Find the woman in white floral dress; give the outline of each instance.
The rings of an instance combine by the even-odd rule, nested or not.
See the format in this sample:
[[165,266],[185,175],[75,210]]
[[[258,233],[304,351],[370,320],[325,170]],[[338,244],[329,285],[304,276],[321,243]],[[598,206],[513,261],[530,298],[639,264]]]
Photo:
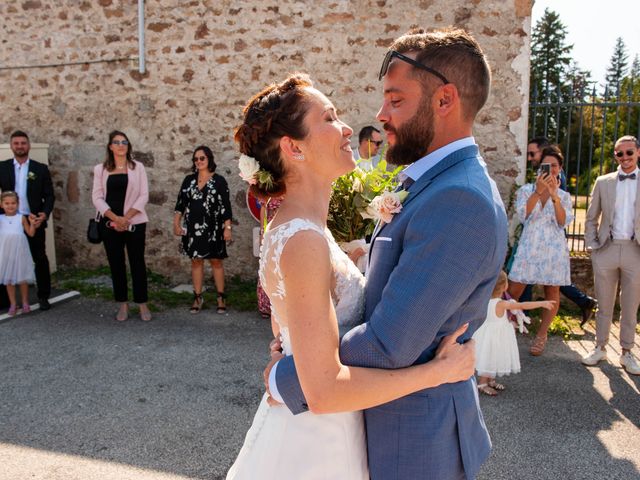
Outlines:
[[555,308],[551,310],[543,310],[541,325],[531,345],[530,353],[535,356],[542,355],[546,342],[548,329],[559,307],[559,286],[570,285],[570,258],[564,229],[573,219],[571,198],[569,193],[560,189],[559,177],[563,162],[563,157],[558,147],[551,146],[543,149],[541,165],[549,164],[550,174],[540,173],[537,178],[535,184],[526,184],[517,191],[516,198],[517,213],[524,226],[517,250],[509,276],[509,295],[518,300],[527,284],[544,285],[545,300],[555,301]]
[[339,248],[326,227],[332,181],[355,167],[350,146],[351,128],[338,119],[335,108],[323,94],[314,88],[306,75],[296,73],[280,84],[270,85],[251,99],[244,110],[243,122],[234,135],[241,153],[241,174],[257,197],[284,197],[277,213],[266,229],[261,252],[260,273],[261,282],[272,303],[272,317],[279,328],[284,355],[294,355],[297,369],[310,411],[294,416],[285,406],[270,406],[267,393],[263,397],[238,457],[226,476],[228,480],[255,480],[276,478],[280,480],[369,479],[362,409],[381,404],[429,386],[468,378],[473,373],[473,364],[468,368],[472,346],[455,344],[454,338],[462,333],[462,329],[443,340],[435,359],[425,364],[397,370],[368,369],[343,365],[339,358],[339,326],[348,328],[361,322],[364,308],[364,279],[355,266]]

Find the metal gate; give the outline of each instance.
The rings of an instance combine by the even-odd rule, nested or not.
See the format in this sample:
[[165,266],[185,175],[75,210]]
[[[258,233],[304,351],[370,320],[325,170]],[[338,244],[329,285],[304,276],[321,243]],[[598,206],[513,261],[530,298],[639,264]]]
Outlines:
[[565,158],[564,165],[569,191],[573,195],[574,220],[567,230],[570,250],[575,252],[584,251],[584,226],[586,213],[589,203],[591,190],[597,176],[613,171],[617,168],[613,153],[613,146],[616,139],[624,135],[633,135],[640,139],[640,86],[635,78],[628,78],[612,92],[607,87],[602,95],[597,95],[595,87],[588,92],[583,89],[575,90],[570,86],[560,86],[547,90],[541,96],[535,90],[530,98],[529,124],[529,138],[544,136],[561,148]]

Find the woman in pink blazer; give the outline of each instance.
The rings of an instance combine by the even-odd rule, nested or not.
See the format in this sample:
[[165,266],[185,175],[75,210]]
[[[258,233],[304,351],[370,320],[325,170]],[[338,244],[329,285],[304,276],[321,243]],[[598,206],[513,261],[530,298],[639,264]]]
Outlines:
[[115,301],[120,304],[115,320],[124,321],[128,319],[128,292],[125,259],[125,247],[128,255],[132,279],[133,299],[139,306],[140,316],[143,321],[151,321],[151,314],[147,305],[148,296],[146,266],[144,258],[146,225],[148,219],[145,209],[148,199],[148,182],[144,166],[139,162],[132,160],[132,146],[126,135],[119,131],[112,131],[109,136],[106,160],[94,168],[92,200],[94,205],[101,217],[100,225],[104,246],[111,272]]

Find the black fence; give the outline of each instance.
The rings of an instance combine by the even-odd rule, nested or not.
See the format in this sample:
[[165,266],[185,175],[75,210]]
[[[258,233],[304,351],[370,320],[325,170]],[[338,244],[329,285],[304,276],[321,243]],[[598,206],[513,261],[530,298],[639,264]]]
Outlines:
[[529,138],[544,136],[561,147],[565,158],[564,166],[569,192],[573,195],[574,213],[574,222],[567,230],[570,251],[585,251],[584,238],[584,224],[593,184],[597,176],[613,171],[617,168],[613,153],[613,147],[616,139],[624,135],[633,135],[640,139],[640,79],[627,78],[614,89],[606,88],[603,95],[597,95],[595,87],[587,91],[583,88],[575,89],[571,86],[560,86],[549,88],[541,95],[535,90],[531,96],[529,116]]

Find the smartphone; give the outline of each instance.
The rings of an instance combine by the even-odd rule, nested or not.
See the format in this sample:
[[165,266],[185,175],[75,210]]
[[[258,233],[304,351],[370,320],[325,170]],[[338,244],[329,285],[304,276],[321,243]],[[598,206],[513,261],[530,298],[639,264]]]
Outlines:
[[547,163],[542,163],[540,166],[540,174],[543,175],[550,175],[550,167],[551,165]]

